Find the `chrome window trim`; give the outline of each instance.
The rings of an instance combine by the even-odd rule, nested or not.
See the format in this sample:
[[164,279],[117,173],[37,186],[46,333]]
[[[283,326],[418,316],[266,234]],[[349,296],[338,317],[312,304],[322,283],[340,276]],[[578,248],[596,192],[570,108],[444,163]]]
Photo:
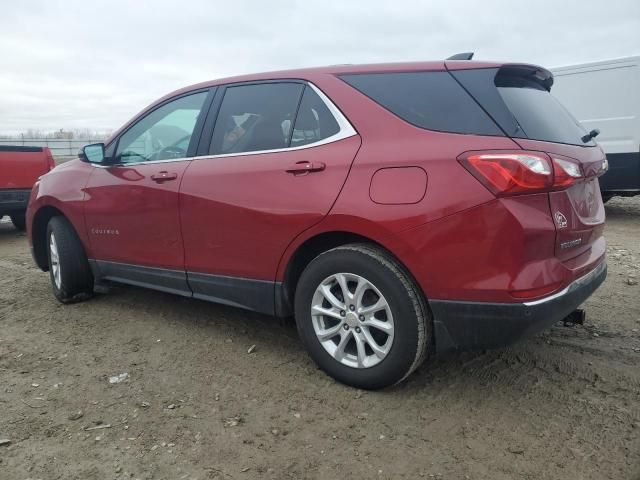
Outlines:
[[108,168],[121,166],[123,167],[136,165],[159,164],[189,160],[212,159],[241,156],[258,155],[269,153],[276,153],[302,150],[332,143],[357,135],[356,130],[349,121],[333,102],[316,86],[312,82],[304,81],[303,83],[313,89],[316,94],[320,97],[338,124],[340,129],[336,134],[316,142],[299,146],[276,149],[213,155],[205,155],[172,159],[134,162],[108,165],[91,164],[98,168]]

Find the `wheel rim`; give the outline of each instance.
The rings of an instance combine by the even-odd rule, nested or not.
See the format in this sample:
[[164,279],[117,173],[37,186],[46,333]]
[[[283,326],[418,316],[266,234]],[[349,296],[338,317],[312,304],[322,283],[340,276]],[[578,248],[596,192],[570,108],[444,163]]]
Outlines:
[[317,288],[312,299],[311,314],[313,327],[318,340],[326,351],[336,360],[344,365],[355,368],[368,368],[378,364],[387,356],[393,343],[394,333],[394,324],[392,312],[386,299],[374,284],[359,275],[347,273],[337,273],[324,279]]
[[61,285],[61,271],[59,259],[59,255],[55,235],[51,232],[49,245],[50,253],[50,266],[52,273],[53,278],[56,288],[60,289]]

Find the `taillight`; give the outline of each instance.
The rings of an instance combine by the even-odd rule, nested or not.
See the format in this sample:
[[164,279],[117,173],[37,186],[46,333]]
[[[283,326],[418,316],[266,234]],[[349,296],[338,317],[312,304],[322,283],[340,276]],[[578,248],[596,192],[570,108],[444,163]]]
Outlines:
[[496,195],[510,195],[537,192],[551,189],[553,179],[550,158],[544,154],[535,152],[515,152],[513,153],[474,153],[460,158],[462,165]]
[[44,151],[47,161],[48,170],[51,171],[56,166],[55,161],[51,152],[49,148],[45,146]]
[[554,188],[561,189],[569,187],[579,179],[584,178],[580,167],[581,166],[576,163],[554,157],[552,160],[554,168]]
[[464,167],[491,191],[498,196],[505,196],[541,192],[567,188],[577,180],[583,177],[579,164],[562,159],[549,157],[546,153],[525,151],[513,152],[497,151],[493,152],[471,152],[458,158]]

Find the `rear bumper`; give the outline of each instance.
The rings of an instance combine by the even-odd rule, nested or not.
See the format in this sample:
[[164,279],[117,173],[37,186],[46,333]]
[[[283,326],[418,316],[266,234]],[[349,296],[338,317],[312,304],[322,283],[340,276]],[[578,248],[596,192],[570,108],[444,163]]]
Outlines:
[[0,214],[7,214],[16,211],[25,211],[27,207],[31,191],[30,189],[0,189]]
[[446,300],[433,300],[429,302],[433,314],[436,348],[438,352],[453,350],[470,350],[496,347],[505,345],[549,327],[564,318],[586,300],[605,280],[607,273],[606,261],[604,261],[595,268],[559,292],[539,300],[522,303],[504,303],[462,302]]

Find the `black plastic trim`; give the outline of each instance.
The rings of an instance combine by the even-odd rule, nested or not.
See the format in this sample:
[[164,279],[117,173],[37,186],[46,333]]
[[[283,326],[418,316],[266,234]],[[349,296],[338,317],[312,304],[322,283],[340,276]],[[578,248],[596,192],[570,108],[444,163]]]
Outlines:
[[197,153],[206,120],[210,108],[213,103],[217,89],[217,87],[212,87],[209,91],[207,97],[206,97],[196,123],[187,151],[187,157],[192,157],[197,156]]
[[89,263],[97,283],[104,281],[109,281],[137,286],[204,300],[212,302],[246,309],[271,315],[287,316],[291,313],[286,307],[283,299],[284,291],[280,282],[242,278],[152,267],[115,262],[90,259]]
[[275,313],[274,302],[274,287],[278,283],[270,281],[249,279],[234,277],[188,272],[188,281],[195,298],[246,309],[271,315]]
[[98,280],[105,280],[133,285],[185,296],[191,297],[192,293],[187,283],[186,274],[184,271],[158,268],[107,261],[93,260],[89,260],[94,276]]
[[25,211],[27,207],[31,191],[30,189],[0,189],[0,213],[7,213],[15,211]]
[[29,146],[3,145],[0,145],[0,152],[42,152],[45,147]]
[[215,92],[211,99],[200,134],[195,156],[206,156],[209,152],[209,147],[212,137],[215,124],[221,104],[221,101],[224,95],[225,87],[221,86],[222,87],[217,87]]
[[589,297],[605,280],[607,273],[606,263],[601,263],[591,272],[575,282],[562,294],[551,295],[548,299],[535,302],[507,304],[503,303],[467,302],[440,300],[430,300],[429,303],[434,319],[435,340],[437,352],[453,350],[464,351],[500,347],[550,327],[567,316]]

